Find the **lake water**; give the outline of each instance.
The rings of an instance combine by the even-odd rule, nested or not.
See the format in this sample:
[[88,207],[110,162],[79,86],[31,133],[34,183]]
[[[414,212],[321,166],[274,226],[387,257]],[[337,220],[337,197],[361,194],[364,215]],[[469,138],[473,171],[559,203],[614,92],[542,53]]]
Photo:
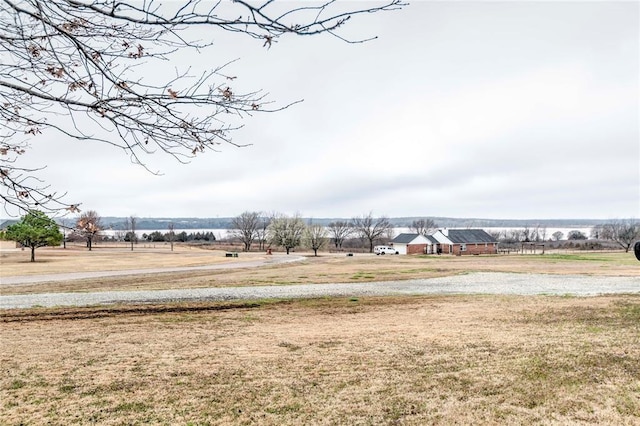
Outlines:
[[[547,228],[539,228],[538,232],[542,235],[543,229],[547,229],[544,233],[544,238],[547,240],[551,239],[553,234],[558,231],[563,233],[563,239],[565,239],[570,231],[576,230],[581,232],[589,238],[592,227],[585,227],[563,228],[549,227]],[[212,232],[217,240],[222,240],[228,237],[231,230],[227,229],[176,229],[173,231],[177,234],[182,232],[191,233],[205,233]],[[523,230],[523,227],[484,227],[483,229],[489,233],[496,232],[509,232],[513,230]],[[167,233],[168,229],[139,230],[135,230],[138,238],[142,238],[143,234],[149,234],[155,231],[163,233]],[[107,236],[112,237],[119,233],[125,234],[126,231],[105,230],[100,233]],[[410,228],[394,228],[394,236],[404,233],[411,233]],[[529,226],[529,230],[533,232],[535,228]]]

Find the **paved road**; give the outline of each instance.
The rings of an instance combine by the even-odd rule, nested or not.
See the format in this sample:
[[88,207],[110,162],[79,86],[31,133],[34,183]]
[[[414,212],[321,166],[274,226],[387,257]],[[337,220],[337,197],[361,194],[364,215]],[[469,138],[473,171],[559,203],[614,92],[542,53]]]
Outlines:
[[241,287],[188,289],[153,291],[133,291],[111,292],[38,294],[30,295],[0,296],[0,309],[23,308],[38,306],[50,307],[57,306],[81,306],[123,303],[157,303],[175,301],[223,301],[255,299],[320,297],[325,296],[354,297],[381,295],[456,294],[492,294],[535,295],[539,294],[589,296],[603,294],[640,293],[640,277],[602,277],[532,274],[494,273],[475,273],[457,276],[414,280],[382,282]]

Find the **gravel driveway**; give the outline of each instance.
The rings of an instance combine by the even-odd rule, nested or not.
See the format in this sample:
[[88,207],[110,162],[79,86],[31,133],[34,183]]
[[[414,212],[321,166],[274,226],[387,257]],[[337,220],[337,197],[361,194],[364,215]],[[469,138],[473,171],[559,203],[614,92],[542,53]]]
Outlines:
[[90,293],[66,293],[0,296],[0,309],[25,308],[36,306],[50,307],[57,306],[82,306],[121,303],[158,303],[176,301],[223,301],[280,298],[298,298],[332,296],[346,297],[392,295],[459,294],[561,295],[592,296],[602,294],[640,293],[640,277],[604,277],[532,274],[496,273],[473,273],[464,275],[436,278],[400,281],[357,283],[263,286],[142,291],[100,292]]

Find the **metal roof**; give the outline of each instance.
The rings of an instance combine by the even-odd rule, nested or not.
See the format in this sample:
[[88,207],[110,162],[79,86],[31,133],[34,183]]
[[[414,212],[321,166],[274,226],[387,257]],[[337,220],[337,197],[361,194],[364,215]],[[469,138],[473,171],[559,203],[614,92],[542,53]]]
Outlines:
[[409,243],[419,236],[421,234],[411,233],[401,233],[392,240],[393,243],[407,244]]
[[438,240],[434,237],[431,235],[426,235],[426,237],[430,242],[434,244],[438,244]]
[[485,231],[481,229],[448,229],[448,238],[454,243],[496,243],[497,241],[490,235]]

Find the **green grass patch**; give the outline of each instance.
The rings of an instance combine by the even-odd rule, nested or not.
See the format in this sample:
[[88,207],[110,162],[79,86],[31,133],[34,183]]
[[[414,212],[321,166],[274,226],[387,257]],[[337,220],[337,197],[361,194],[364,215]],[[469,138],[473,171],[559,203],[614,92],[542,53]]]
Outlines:
[[276,345],[279,347],[280,347],[288,349],[290,351],[297,351],[301,349],[302,349],[302,347],[298,345],[288,342],[284,341],[286,342],[281,342]]
[[242,322],[246,322],[250,323],[255,322],[260,320],[261,319],[257,316],[248,314],[239,318]]
[[11,390],[15,390],[23,388],[25,385],[26,387],[26,382],[23,381],[18,379],[19,380],[13,380],[10,385],[9,388]]
[[350,277],[351,280],[370,279],[375,279],[376,277],[376,275],[371,273],[363,272],[357,272]]
[[614,257],[601,254],[593,253],[575,253],[567,254],[555,253],[553,254],[546,254],[540,257],[543,260],[549,260],[572,261],[592,261],[607,262],[611,262],[616,260]]
[[147,411],[150,407],[148,405],[141,402],[132,402],[127,402],[121,403],[112,410],[117,413],[120,412],[131,412],[138,413]]
[[632,303],[625,303],[620,305],[619,310],[620,316],[624,319],[636,324],[640,328],[640,304]]
[[58,387],[59,391],[63,393],[69,393],[74,392],[77,388],[76,384],[72,382],[68,381],[66,381]]
[[295,413],[300,411],[303,406],[299,403],[293,403],[271,407],[266,407],[265,410],[268,413],[276,415],[283,415],[291,413]]

